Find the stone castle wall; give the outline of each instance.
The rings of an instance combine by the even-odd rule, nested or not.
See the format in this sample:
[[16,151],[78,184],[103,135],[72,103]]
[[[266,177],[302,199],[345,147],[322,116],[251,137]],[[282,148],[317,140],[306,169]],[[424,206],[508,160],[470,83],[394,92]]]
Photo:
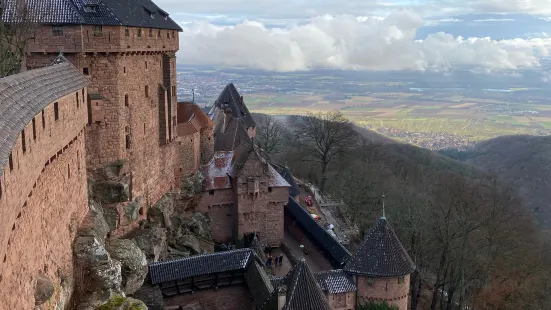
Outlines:
[[[275,187],[273,188],[268,186],[269,181],[266,176],[261,173],[261,164],[259,159],[255,158],[251,156],[243,168],[242,174],[233,185],[235,188],[235,194],[237,198],[237,236],[242,237],[245,233],[256,232],[260,235],[261,244],[278,247],[283,241],[284,237],[284,207],[288,200],[288,187]],[[249,185],[247,179],[250,177],[259,178],[259,193],[250,193]]]
[[407,310],[408,306],[410,282],[410,276],[406,275],[403,279],[403,283],[400,283],[399,278],[372,278],[368,281],[367,277],[358,276],[356,281],[358,298],[358,303],[363,304],[371,302],[369,301],[380,302],[386,301],[388,304],[397,306],[401,310]]
[[209,218],[212,236],[212,238],[215,242],[226,243],[234,240],[234,236],[236,221],[235,198],[233,189],[229,188],[230,189],[225,189],[203,192],[200,199],[200,202],[196,208],[196,211],[203,213]]
[[25,127],[25,152],[23,152],[22,133],[13,149],[11,164],[7,163],[1,180],[0,215],[4,223],[0,228],[0,284],[2,291],[10,294],[0,294],[0,309],[32,309],[34,305],[34,288],[39,274],[44,273],[53,283],[56,290],[52,303],[67,297],[60,296],[61,286],[66,290],[71,291],[72,267],[72,243],[78,226],[87,211],[87,197],[84,131],[86,124],[86,106],[82,101],[82,96],[87,91],[83,90],[58,99],[59,118],[55,121],[54,102],[44,109],[44,126],[42,120],[42,112],[35,116],[34,120]]
[[[54,32],[53,26],[48,25],[37,28],[35,37],[29,42],[29,51],[33,53],[58,53],[61,51],[64,53],[78,53],[109,52],[113,53],[124,52],[159,51],[177,51],[179,48],[179,39],[178,32],[174,30],[144,28],[135,27],[103,26],[98,29],[91,25],[77,25],[71,26],[65,25],[60,27],[61,32]],[[141,37],[139,34],[141,29]]]
[[[132,27],[104,26],[99,29],[94,26],[62,26],[62,35],[55,35],[52,26],[44,26],[37,30],[40,35],[30,43],[27,68],[36,68],[49,65],[61,49],[66,58],[92,79],[88,89],[92,95],[98,94],[104,97],[98,100],[89,100],[88,126],[86,130],[86,160],[89,169],[97,169],[114,162],[124,161],[128,163],[128,171],[131,187],[130,201],[111,206],[120,211],[125,205],[138,198],[141,209],[154,204],[165,193],[179,186],[180,172],[177,159],[177,148],[175,143],[177,106],[176,63],[174,55],[179,45],[177,31]],[[146,214],[147,210],[143,209],[141,214]]]
[[355,301],[356,293],[357,292],[345,292],[347,293],[327,294],[326,293],[326,297],[329,305],[332,310],[351,310],[356,308],[355,305],[356,299]]

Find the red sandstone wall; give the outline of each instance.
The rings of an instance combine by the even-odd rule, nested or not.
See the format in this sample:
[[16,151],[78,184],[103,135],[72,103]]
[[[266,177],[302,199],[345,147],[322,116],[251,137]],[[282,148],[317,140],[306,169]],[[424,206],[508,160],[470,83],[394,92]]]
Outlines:
[[214,147],[213,128],[206,128],[201,130],[200,145],[200,164],[203,165],[207,164],[213,157],[214,153]]
[[165,308],[170,309],[178,309],[178,306],[184,306],[197,302],[201,304],[203,309],[208,310],[238,310],[252,309],[253,301],[246,284],[242,284],[219,288],[218,290],[204,290],[196,291],[192,294],[190,293],[176,296],[165,299]]
[[22,152],[22,141],[21,134],[13,150],[13,171],[7,163],[2,178],[2,196],[0,200],[0,217],[4,224],[0,226],[0,288],[10,294],[0,294],[0,309],[32,309],[34,305],[34,287],[37,275],[40,271],[45,272],[53,281],[58,295],[61,281],[72,277],[72,242],[78,226],[88,209],[87,202],[86,169],[84,154],[84,129],[86,122],[86,106],[82,104],[82,91],[79,91],[79,108],[76,104],[76,92],[59,100],[59,119],[54,121],[53,103],[44,109],[45,121],[45,130],[42,126],[41,112],[35,118],[36,139],[33,138],[32,122],[25,127],[26,153]]
[[349,293],[332,294],[328,294],[326,295],[329,305],[332,310],[354,310],[355,308],[355,292],[347,292]]
[[[288,200],[288,188],[272,188],[270,193],[267,178],[263,175],[259,176],[261,173],[260,162],[258,158],[251,156],[243,168],[243,173],[233,184],[237,187],[236,192],[238,209],[237,214],[238,220],[237,233],[240,238],[246,233],[255,232],[259,233],[261,242],[265,241],[268,246],[278,246],[283,242],[284,234],[284,206]],[[248,190],[247,177],[256,176],[260,178],[260,192],[257,194],[249,194]]]
[[55,36],[51,25],[37,27],[36,34],[33,39],[29,43],[29,52],[34,53],[59,53],[61,49],[62,53],[121,52],[158,51],[177,51],[179,48],[179,39],[178,32],[172,30],[158,29],[151,29],[151,38],[149,28],[141,28],[142,32],[142,37],[137,36],[140,28],[136,27],[128,27],[128,35],[127,37],[126,27],[114,26],[102,26],[101,32],[94,32],[94,26],[88,25],[61,26],[62,33]]
[[194,133],[186,136],[177,137],[178,149],[177,155],[179,164],[179,172],[183,178],[184,178],[196,173],[198,171],[200,163],[200,149],[201,137],[199,131]]
[[398,278],[376,278],[372,285],[368,284],[366,277],[359,276],[356,282],[358,295],[358,303],[366,303],[371,300],[376,301],[385,301],[390,304],[398,306],[400,310],[407,310],[409,297],[410,278],[408,274],[404,279],[403,283],[399,283]]
[[228,189],[216,190],[213,192],[203,192],[196,210],[206,215],[210,220],[210,225],[212,232],[212,239],[217,242],[226,243],[233,240],[233,236],[235,229],[236,221],[235,198],[233,189]]

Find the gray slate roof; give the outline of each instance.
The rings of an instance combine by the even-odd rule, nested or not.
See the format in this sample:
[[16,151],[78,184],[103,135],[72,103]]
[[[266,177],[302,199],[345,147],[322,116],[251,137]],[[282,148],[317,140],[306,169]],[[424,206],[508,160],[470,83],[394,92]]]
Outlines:
[[322,271],[314,274],[317,281],[323,291],[328,292],[332,294],[350,292],[356,291],[356,287],[351,276],[346,273],[341,269],[336,270]]
[[368,233],[363,242],[353,256],[347,263],[344,268],[347,273],[354,274],[365,275],[375,277],[394,277],[403,276],[412,273],[415,269],[415,265],[402,245],[394,232],[384,217],[382,217],[374,228]]
[[[34,21],[47,24],[74,24],[128,26],[153,28],[168,29],[182,31],[181,27],[169,17],[167,13],[154,4],[151,0],[27,0],[29,9],[34,17]],[[6,9],[2,17],[4,21],[13,21],[16,4],[18,0],[4,0],[6,3]],[[91,5],[95,7],[95,11],[92,12],[85,10],[85,6]]]
[[229,83],[223,90],[216,101],[215,101],[214,105],[223,110],[227,108],[231,109],[233,117],[241,119],[241,120],[245,127],[245,129],[251,127],[256,127],[256,123],[244,102],[241,101],[241,97],[239,93],[233,83]]
[[58,56],[53,65],[37,69],[6,77],[0,79],[0,175],[2,175],[10,154],[21,132],[29,122],[46,107],[60,98],[77,91],[87,86],[89,82],[88,78],[81,74],[79,70],[75,67],[62,56]]
[[314,275],[303,258],[289,271],[289,272],[284,278],[273,282],[275,289],[260,309],[265,310],[279,309],[277,304],[279,291],[281,288],[286,287],[286,302],[282,310],[330,310],[327,300],[321,288],[318,284]]
[[293,175],[289,168],[286,166],[279,165],[272,162],[272,165],[275,169],[291,186],[289,190],[289,194],[291,197],[295,197],[299,195],[300,193],[300,188]]
[[156,262],[149,265],[149,272],[152,284],[157,284],[170,281],[179,280],[195,276],[231,271],[244,270],[248,268],[249,264],[253,262],[255,257],[253,250],[246,248],[234,250],[194,256],[186,258],[161,262]]

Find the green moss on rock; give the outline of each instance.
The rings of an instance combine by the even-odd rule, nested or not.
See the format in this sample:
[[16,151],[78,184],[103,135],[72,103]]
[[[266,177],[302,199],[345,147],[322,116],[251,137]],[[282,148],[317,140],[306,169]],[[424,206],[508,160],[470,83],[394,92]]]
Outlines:
[[113,295],[108,302],[96,308],[96,310],[148,310],[147,306],[143,302],[139,300],[127,297],[124,297],[120,295]]

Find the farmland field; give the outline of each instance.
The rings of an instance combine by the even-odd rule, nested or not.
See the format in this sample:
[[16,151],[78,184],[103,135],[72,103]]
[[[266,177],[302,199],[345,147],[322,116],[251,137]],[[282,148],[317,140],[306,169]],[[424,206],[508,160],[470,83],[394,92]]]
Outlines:
[[[416,94],[398,93],[378,93],[367,96],[354,96],[341,100],[328,100],[321,95],[295,95],[251,94],[246,96],[245,101],[252,112],[276,115],[304,115],[310,112],[339,110],[352,121],[362,126],[375,129],[394,129],[411,132],[430,133],[444,133],[465,136],[474,141],[491,138],[502,135],[521,134],[549,134],[551,127],[551,105],[517,105],[490,99],[464,98],[459,95],[428,102],[416,99]],[[504,107],[512,111],[529,109],[538,113],[529,115],[523,114],[516,116],[503,111]]]

